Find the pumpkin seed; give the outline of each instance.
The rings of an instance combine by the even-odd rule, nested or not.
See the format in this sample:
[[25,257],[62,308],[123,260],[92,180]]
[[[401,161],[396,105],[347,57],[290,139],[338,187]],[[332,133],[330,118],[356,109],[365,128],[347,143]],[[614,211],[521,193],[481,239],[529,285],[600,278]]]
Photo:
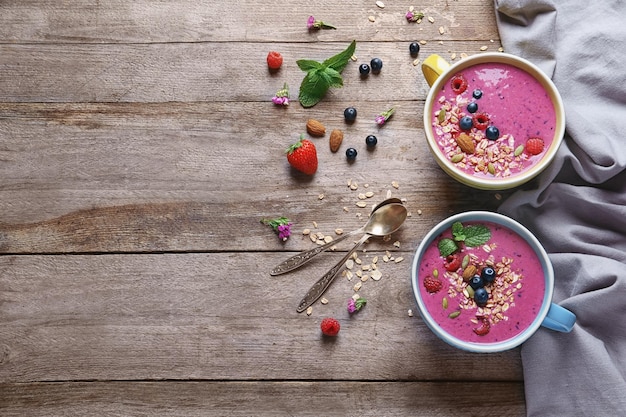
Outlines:
[[451,157],[451,162],[456,163],[460,162],[462,161],[464,157],[462,153],[458,153],[460,154],[455,154],[455,155]]
[[442,301],[442,305],[444,309],[447,309],[448,307],[448,300],[445,296]]
[[465,255],[462,261],[462,269],[466,269],[469,264],[470,258],[468,253],[467,255]]
[[438,121],[440,124],[444,121],[445,121],[446,112],[442,109],[439,110],[437,117]]
[[455,311],[449,314],[448,317],[452,319],[457,318],[461,313],[462,312],[458,310],[456,311]]
[[524,150],[524,145],[522,144],[516,148],[514,152],[514,156],[518,156],[522,154]]
[[493,163],[489,163],[488,166],[488,170],[490,174],[495,175],[495,165],[494,167]]
[[438,270],[436,269],[434,269],[432,273],[432,274],[434,278],[438,278],[439,274]]

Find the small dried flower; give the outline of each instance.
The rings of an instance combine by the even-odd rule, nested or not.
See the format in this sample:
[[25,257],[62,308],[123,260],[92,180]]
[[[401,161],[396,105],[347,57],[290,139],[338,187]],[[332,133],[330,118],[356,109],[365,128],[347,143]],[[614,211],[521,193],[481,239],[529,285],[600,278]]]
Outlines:
[[319,20],[316,20],[314,16],[309,16],[307,23],[307,28],[310,29],[336,29],[336,27],[332,25]]
[[347,309],[350,314],[352,314],[360,310],[367,302],[368,301],[364,298],[360,297],[355,300],[356,299],[350,298],[348,301]]
[[262,219],[261,222],[262,223],[269,226],[278,234],[278,238],[283,241],[287,240],[291,233],[291,229],[292,223],[288,218],[284,217],[281,217],[273,219]]
[[376,116],[375,121],[379,126],[383,126],[392,115],[394,114],[395,110],[394,108],[390,108],[390,109]]
[[277,105],[281,105],[285,106],[289,105],[289,89],[287,83],[285,83],[282,89],[278,91],[277,92],[272,98],[272,102]]
[[424,18],[424,14],[421,12],[416,12],[412,10],[409,10],[406,14],[405,16],[408,22],[415,22],[419,21]]

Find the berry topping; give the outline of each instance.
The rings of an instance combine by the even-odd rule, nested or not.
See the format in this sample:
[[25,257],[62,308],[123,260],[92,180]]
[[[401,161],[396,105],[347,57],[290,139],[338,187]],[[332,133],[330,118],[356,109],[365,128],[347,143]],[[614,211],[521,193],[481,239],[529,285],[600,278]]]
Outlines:
[[423,284],[427,292],[431,293],[435,293],[441,290],[443,285],[441,281],[431,276],[428,276],[424,279]]
[[499,138],[500,134],[499,129],[492,125],[488,127],[487,128],[485,134],[488,140],[496,140]]
[[377,137],[374,135],[368,135],[365,139],[366,146],[369,147],[375,147],[377,144]]
[[271,51],[270,51],[267,56],[267,64],[269,69],[272,70],[277,70],[281,67],[283,62],[283,58],[281,54],[279,52]]
[[370,67],[368,64],[364,63],[359,66],[359,71],[361,75],[365,76],[369,74],[370,72]]
[[540,138],[535,137],[528,139],[525,149],[529,155],[537,155],[544,151],[544,145],[545,147],[544,141]]
[[489,294],[485,288],[481,286],[481,288],[476,289],[474,293],[474,299],[477,305],[482,307],[486,305],[489,298]]
[[470,130],[473,126],[473,120],[471,116],[463,116],[459,121],[459,126],[462,130],[466,130],[466,131]]
[[462,93],[467,89],[468,85],[467,81],[465,78],[462,74],[456,74],[451,80],[451,87],[453,91],[457,94],[461,94]]
[[476,113],[478,110],[478,104],[475,102],[470,102],[467,106],[467,111],[470,113]]
[[457,271],[461,266],[462,261],[460,257],[456,254],[452,254],[452,255],[447,256],[444,263],[444,266],[447,271],[452,272]]
[[347,122],[354,122],[357,116],[357,110],[353,107],[349,107],[344,110],[344,117]]
[[473,117],[474,126],[478,129],[482,130],[486,129],[489,125],[489,117],[486,113],[482,112],[478,112],[480,113],[475,113]]
[[409,45],[409,49],[411,56],[415,57],[419,54],[420,48],[420,47],[419,43],[415,42],[413,42]]
[[346,151],[346,155],[347,159],[351,161],[356,159],[358,153],[356,149],[352,148],[348,148]]
[[379,58],[374,58],[370,61],[370,65],[373,72],[376,73],[380,72],[383,66],[383,61]]
[[475,99],[479,99],[481,98],[483,94],[482,90],[478,89],[475,89],[472,94],[472,95]]
[[488,319],[484,316],[481,321],[481,326],[473,329],[474,333],[480,336],[483,336],[489,333],[490,328],[490,324]]
[[487,284],[491,283],[495,280],[496,274],[495,270],[491,267],[488,266],[483,268],[481,272],[481,276],[485,284]]
[[339,333],[340,329],[340,324],[336,319],[332,318],[324,318],[321,323],[320,326],[322,333],[327,336],[335,336]]
[[469,284],[474,290],[484,287],[484,283],[482,277],[478,275],[476,275],[470,279]]

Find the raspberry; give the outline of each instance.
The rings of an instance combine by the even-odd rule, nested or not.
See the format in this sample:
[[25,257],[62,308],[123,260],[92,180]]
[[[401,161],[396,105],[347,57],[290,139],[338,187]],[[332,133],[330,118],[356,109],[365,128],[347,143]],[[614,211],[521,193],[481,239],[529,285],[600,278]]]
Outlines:
[[442,282],[438,279],[434,278],[431,276],[427,276],[424,280],[423,284],[427,292],[431,293],[435,293],[442,289]]
[[324,318],[321,323],[320,326],[322,333],[327,336],[336,336],[338,333],[340,329],[340,324],[336,319],[332,318]]
[[490,324],[488,319],[484,317],[482,319],[481,326],[473,329],[474,333],[480,336],[483,336],[489,333],[490,328]]
[[454,254],[447,256],[444,263],[444,266],[447,271],[452,272],[456,271],[460,268],[461,264],[461,260],[459,256],[457,254]]
[[482,130],[486,129],[489,125],[489,117],[486,113],[482,112],[481,112],[474,114],[473,119],[474,125],[477,129]]
[[453,91],[457,94],[461,94],[462,93],[467,89],[468,85],[467,81],[465,78],[462,74],[456,74],[451,80],[451,87]]
[[526,151],[529,155],[537,155],[544,151],[544,141],[540,138],[534,137],[528,139],[525,147]]
[[267,56],[267,63],[270,70],[279,70],[283,62],[283,58],[281,54],[279,52],[271,51],[270,51]]

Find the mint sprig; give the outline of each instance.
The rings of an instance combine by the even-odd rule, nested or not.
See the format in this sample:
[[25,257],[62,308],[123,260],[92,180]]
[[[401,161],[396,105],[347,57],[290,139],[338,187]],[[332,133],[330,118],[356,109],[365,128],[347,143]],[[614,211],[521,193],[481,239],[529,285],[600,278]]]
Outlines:
[[314,60],[303,59],[296,62],[300,69],[307,73],[304,78],[300,86],[299,96],[299,100],[302,106],[306,108],[311,107],[318,103],[325,95],[330,88],[340,88],[344,85],[341,73],[347,65],[354,54],[356,47],[356,41],[352,41],[348,48],[338,54],[327,59],[321,63]]
[[438,243],[438,248],[441,256],[446,257],[456,252],[459,248],[458,242],[463,242],[468,247],[476,247],[486,243],[491,239],[491,232],[488,227],[480,224],[471,225],[466,227],[460,222],[454,222],[451,228],[453,238],[442,238]]

